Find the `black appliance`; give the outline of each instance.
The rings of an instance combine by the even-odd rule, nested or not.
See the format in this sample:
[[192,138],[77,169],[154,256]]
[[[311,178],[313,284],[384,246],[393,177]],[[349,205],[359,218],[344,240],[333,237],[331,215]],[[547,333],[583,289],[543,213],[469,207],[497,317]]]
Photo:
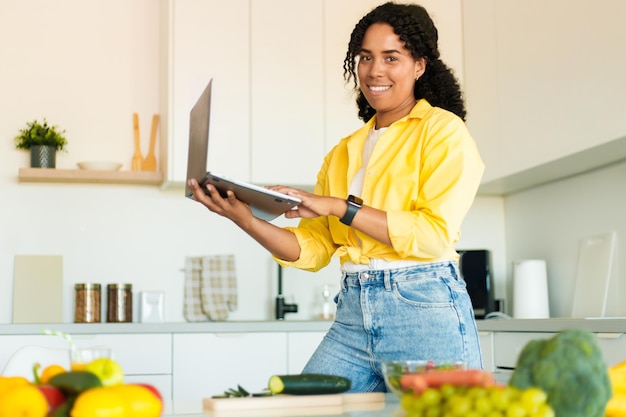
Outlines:
[[490,251],[486,250],[457,250],[460,256],[459,265],[462,278],[465,280],[474,311],[474,314],[477,319],[483,319],[489,313],[496,311],[494,296],[494,287],[492,271]]

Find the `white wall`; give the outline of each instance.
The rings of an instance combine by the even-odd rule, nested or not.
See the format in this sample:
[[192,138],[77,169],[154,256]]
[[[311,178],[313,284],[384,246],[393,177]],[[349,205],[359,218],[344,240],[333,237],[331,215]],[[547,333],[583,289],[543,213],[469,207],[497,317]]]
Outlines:
[[[611,295],[621,297],[619,305],[624,306],[623,295],[616,292],[626,280],[624,262],[626,258],[626,246],[623,241],[626,232],[626,161],[594,171],[520,192],[507,197],[504,204],[505,210],[506,244],[507,258],[511,261],[519,259],[538,258],[547,260],[551,317],[570,317],[576,279],[580,238],[613,231],[617,234],[617,247],[614,257],[614,271],[612,278],[617,286],[612,287]],[[607,311],[607,315],[626,315],[624,307],[615,306]],[[509,275],[508,282],[512,279]]]
[[[13,256],[19,254],[62,254],[64,261],[64,322],[73,322],[74,283],[83,282],[132,282],[136,301],[138,293],[145,290],[164,290],[166,294],[166,321],[182,321],[184,256],[225,253],[235,253],[239,288],[239,309],[229,317],[233,320],[261,320],[273,318],[273,306],[276,289],[276,267],[268,254],[229,222],[208,213],[201,206],[183,198],[181,190],[161,190],[157,187],[139,186],[17,183],[18,169],[29,165],[28,153],[14,149],[12,138],[27,121],[43,117],[67,130],[68,152],[57,155],[57,168],[74,168],[77,161],[88,160],[116,160],[124,163],[123,169],[129,169],[133,152],[132,112],[140,114],[142,144],[145,155],[151,116],[159,110],[159,57],[158,40],[159,4],[152,0],[57,0],[2,0],[0,19],[0,54],[3,58],[0,77],[0,214],[0,323],[11,323],[12,317]],[[502,200],[498,198],[478,199],[463,227],[463,249],[486,248],[494,250],[497,291],[502,292],[505,267]],[[285,270],[283,291],[288,302],[297,302],[301,313],[288,315],[286,319],[310,319],[325,282],[338,289],[338,264],[336,260],[327,269],[315,274],[291,269]]]

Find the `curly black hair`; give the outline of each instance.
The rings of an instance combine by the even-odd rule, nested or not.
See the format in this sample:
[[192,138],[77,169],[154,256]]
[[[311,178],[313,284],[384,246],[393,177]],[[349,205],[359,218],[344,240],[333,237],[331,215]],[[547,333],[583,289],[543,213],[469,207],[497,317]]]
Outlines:
[[356,71],[356,60],[360,52],[366,30],[374,23],[385,23],[390,25],[410,52],[413,58],[417,59],[424,58],[426,62],[426,68],[424,74],[415,82],[414,95],[416,100],[424,98],[432,105],[448,110],[465,120],[466,112],[463,96],[458,82],[451,69],[441,61],[438,46],[438,31],[425,8],[414,4],[399,4],[388,2],[377,7],[367,14],[356,24],[351,35],[345,59],[343,65],[345,82],[354,81],[354,88],[357,94],[358,117],[364,121],[368,121],[377,112],[369,104],[358,86]]

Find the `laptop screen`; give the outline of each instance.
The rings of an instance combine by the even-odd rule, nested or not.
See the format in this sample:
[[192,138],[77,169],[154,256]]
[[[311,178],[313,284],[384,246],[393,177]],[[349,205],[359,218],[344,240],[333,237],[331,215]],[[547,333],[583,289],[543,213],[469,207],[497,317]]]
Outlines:
[[[207,171],[207,159],[209,131],[211,96],[212,79],[211,79],[193,107],[190,112],[189,131],[189,143],[187,165],[187,180],[194,178],[198,180],[202,179],[205,175]],[[185,194],[188,198],[191,194],[191,191],[186,183],[185,188]]]

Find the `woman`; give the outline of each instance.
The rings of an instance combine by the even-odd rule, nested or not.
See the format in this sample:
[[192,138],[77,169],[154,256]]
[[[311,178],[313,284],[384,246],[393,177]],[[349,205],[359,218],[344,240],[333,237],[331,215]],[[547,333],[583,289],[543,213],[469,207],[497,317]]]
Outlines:
[[461,224],[474,199],[484,168],[474,142],[464,124],[465,109],[459,86],[452,73],[439,58],[437,30],[425,9],[419,6],[385,3],[364,16],[353,30],[344,64],[344,77],[354,81],[360,118],[365,122],[364,126],[339,142],[325,158],[313,193],[285,186],[271,187],[302,199],[298,208],[285,214],[289,218],[301,218],[298,227],[281,228],[252,216],[250,209],[231,192],[225,199],[209,184],[207,197],[193,179],[190,183],[195,198],[212,211],[230,219],[267,249],[281,265],[316,271],[328,264],[332,256],[340,256],[342,274],[335,321],[305,368],[305,373],[325,373],[345,376],[351,380],[353,392],[386,391],[380,367],[380,360],[403,359],[464,360],[474,369],[482,366],[477,330],[470,299],[459,273],[455,248]]

